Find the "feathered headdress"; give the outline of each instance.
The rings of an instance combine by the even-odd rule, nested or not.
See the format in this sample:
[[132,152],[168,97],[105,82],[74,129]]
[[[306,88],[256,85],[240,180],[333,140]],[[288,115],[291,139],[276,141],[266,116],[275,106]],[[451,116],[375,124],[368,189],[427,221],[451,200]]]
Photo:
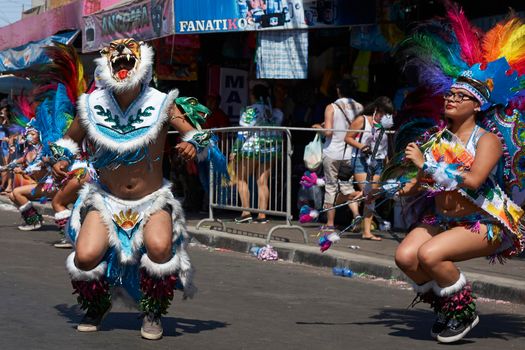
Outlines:
[[400,45],[400,50],[405,56],[407,66],[416,66],[421,85],[430,88],[434,94],[441,94],[453,87],[466,89],[479,101],[481,110],[485,112],[481,125],[499,136],[504,146],[504,169],[501,180],[509,185],[508,190],[515,186],[521,189],[525,188],[525,154],[522,150],[524,143],[521,136],[525,119],[523,113],[525,109],[525,24],[512,12],[506,20],[499,23],[486,33],[469,23],[462,9],[455,4],[447,3],[447,19],[443,21],[433,20],[418,27],[415,33]]
[[35,119],[34,117],[28,125],[30,127],[37,130],[40,134],[40,138],[43,146],[43,154],[49,155],[49,144],[55,142],[62,137],[69,127],[73,119],[74,113],[74,106],[70,101],[68,96],[66,87],[59,83],[57,89],[52,99],[47,98],[37,107]]
[[86,91],[86,83],[84,77],[84,68],[74,47],[56,42],[54,42],[52,46],[48,46],[44,49],[47,56],[51,59],[51,63],[40,66],[36,71],[31,72],[32,80],[41,85],[35,93],[41,95],[51,91],[53,95],[59,84],[63,84],[66,89],[68,97],[71,103],[75,104],[79,96]]
[[19,95],[13,97],[12,103],[13,107],[11,121],[15,124],[23,128],[25,128],[30,121],[35,117],[35,111],[36,107],[34,102],[31,101],[27,95],[23,92]]

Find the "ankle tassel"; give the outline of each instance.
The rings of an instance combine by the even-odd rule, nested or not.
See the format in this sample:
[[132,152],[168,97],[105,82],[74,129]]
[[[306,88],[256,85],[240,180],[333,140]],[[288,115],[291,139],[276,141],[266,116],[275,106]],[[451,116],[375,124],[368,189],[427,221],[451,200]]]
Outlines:
[[140,268],[140,286],[143,295],[139,303],[140,309],[146,313],[151,312],[158,316],[166,314],[174,295],[174,291],[178,279],[175,274],[159,277],[152,277],[144,268]]
[[99,280],[91,280],[87,281],[77,280],[72,280],[71,282],[74,290],[72,294],[78,294],[77,301],[83,310],[91,310],[99,313],[107,310],[111,302],[111,296],[108,283],[104,278]]
[[472,289],[469,283],[459,291],[449,296],[444,297],[442,303],[441,310],[448,318],[453,319],[460,321],[471,318],[474,314],[476,310],[475,297],[472,293]]
[[42,217],[38,212],[33,206],[30,206],[29,208],[21,212],[22,217],[26,224],[30,225],[34,225],[42,221]]

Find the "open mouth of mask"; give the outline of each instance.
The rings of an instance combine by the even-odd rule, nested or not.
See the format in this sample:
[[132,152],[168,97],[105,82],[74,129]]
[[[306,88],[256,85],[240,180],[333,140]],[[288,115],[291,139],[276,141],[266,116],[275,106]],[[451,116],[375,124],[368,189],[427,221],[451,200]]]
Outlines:
[[114,79],[118,81],[123,81],[130,77],[134,72],[139,61],[132,53],[118,53],[110,58],[110,63],[111,73]]

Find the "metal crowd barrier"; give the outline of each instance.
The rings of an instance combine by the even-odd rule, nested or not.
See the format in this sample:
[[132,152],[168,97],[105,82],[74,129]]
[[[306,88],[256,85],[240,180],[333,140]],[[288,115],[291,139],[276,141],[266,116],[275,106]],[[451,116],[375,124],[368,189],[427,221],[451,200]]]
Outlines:
[[[218,137],[218,146],[221,151],[229,160],[228,167],[230,177],[229,181],[214,170],[211,164],[209,174],[209,217],[200,221],[196,226],[197,230],[203,223],[211,221],[220,223],[225,231],[224,222],[214,216],[214,209],[219,209],[255,213],[262,213],[285,218],[286,224],[275,225],[269,231],[265,242],[270,242],[273,232],[282,229],[294,229],[302,232],[305,243],[309,243],[306,231],[300,226],[292,224],[292,185],[291,181],[293,148],[290,128],[282,127],[230,127],[213,129],[214,134]],[[266,208],[261,208],[259,201],[261,194],[257,181],[262,174],[267,175],[268,195],[268,202]],[[240,196],[245,194],[248,190],[248,199],[243,203]]]

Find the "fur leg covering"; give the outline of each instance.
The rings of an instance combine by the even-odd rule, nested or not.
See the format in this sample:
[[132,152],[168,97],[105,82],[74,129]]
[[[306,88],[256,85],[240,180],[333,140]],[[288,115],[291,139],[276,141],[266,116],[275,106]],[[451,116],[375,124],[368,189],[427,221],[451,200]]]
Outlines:
[[453,285],[442,288],[436,285],[433,290],[443,298],[441,309],[448,319],[455,319],[459,321],[472,318],[474,316],[476,309],[475,298],[472,293],[471,285],[467,282],[465,276],[460,272],[460,277]]
[[174,295],[174,291],[178,279],[177,272],[180,264],[177,256],[173,256],[170,260],[164,263],[155,263],[145,254],[141,257],[140,280],[140,287],[143,294],[139,305],[141,310],[146,313],[152,313],[158,316],[166,314]]
[[19,209],[23,219],[26,224],[30,225],[34,225],[40,222],[42,222],[42,217],[34,207],[32,203],[33,202],[27,202],[26,204],[22,205]]
[[111,296],[108,283],[104,278],[107,266],[106,262],[102,262],[97,266],[91,270],[85,271],[77,268],[74,261],[75,255],[75,251],[68,256],[66,263],[66,267],[71,278],[71,282],[74,290],[73,294],[78,294],[77,301],[80,305],[82,309],[94,311],[98,313],[102,313],[109,308],[111,301]]
[[56,224],[59,228],[61,233],[65,233],[65,228],[68,222],[71,215],[71,211],[68,209],[66,209],[59,212],[55,213],[54,219]]

